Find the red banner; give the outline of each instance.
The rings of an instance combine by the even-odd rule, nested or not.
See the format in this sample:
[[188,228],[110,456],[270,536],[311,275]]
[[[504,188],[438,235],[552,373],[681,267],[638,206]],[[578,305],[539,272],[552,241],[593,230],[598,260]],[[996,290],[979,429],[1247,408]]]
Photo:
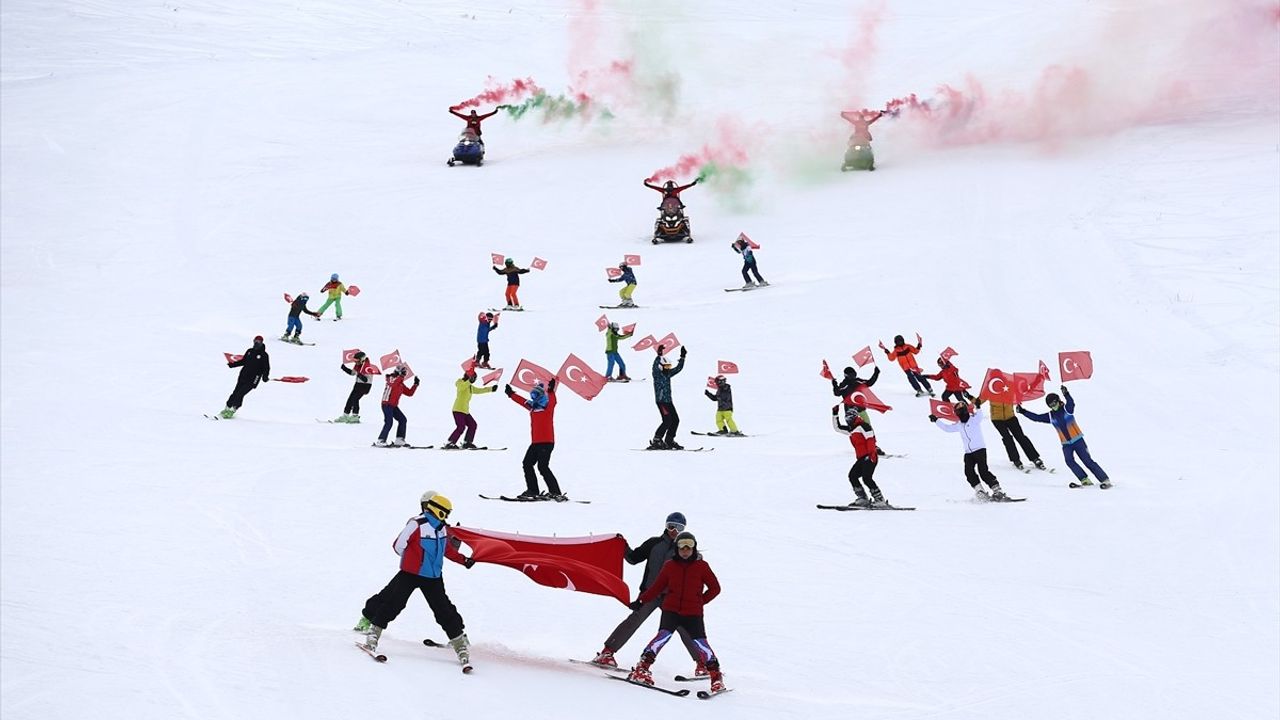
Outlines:
[[1045,379],[1041,373],[1013,373],[1013,380],[1016,402],[1020,403],[1040,398],[1045,395],[1044,387]]
[[380,375],[381,373],[376,365],[373,364],[366,359],[363,366],[357,371],[359,374],[370,375]]
[[948,360],[958,354],[954,349],[949,346],[944,349],[940,355],[941,359]]
[[1058,360],[1061,380],[1064,383],[1075,380],[1089,379],[1093,371],[1093,367],[1090,352],[1086,351],[1071,351],[1069,352],[1060,352]]
[[656,339],[651,335],[647,335],[631,347],[636,351],[641,351],[653,346],[656,344]]
[[481,380],[482,385],[486,385],[492,382],[500,381],[504,370],[500,368],[483,376]]
[[983,387],[978,396],[982,399],[1007,404],[1016,404],[1017,400],[1013,380],[1011,376],[997,369],[989,369],[984,378]]
[[380,358],[380,368],[385,371],[393,367],[401,362],[401,358],[398,349],[385,355]]
[[595,322],[598,331],[603,332],[608,326],[609,321],[606,314],[602,314]]
[[749,238],[744,232],[740,232],[737,240],[745,241],[750,249],[760,249],[761,246],[756,243]]
[[540,380],[548,383],[553,377],[551,372],[532,362],[522,359],[514,372],[510,382],[511,385],[527,392],[531,390],[535,381]]
[[641,256],[634,254],[628,254],[624,256],[624,260],[628,266],[632,266],[633,267],[641,265]]
[[224,353],[224,357],[226,358],[226,362],[229,363],[243,359],[243,355],[238,354]]
[[662,346],[662,353],[665,354],[670,353],[682,344],[681,343],[673,331],[661,339],[657,341],[657,345]]
[[491,261],[492,265],[497,266],[502,266],[505,260],[505,256],[501,254],[497,253],[491,253]]
[[622,333],[629,335],[633,333],[636,327],[636,323],[632,323],[621,328]]
[[834,379],[828,365],[827,361],[824,359],[822,362],[822,367],[819,376],[829,380]]
[[626,542],[621,535],[596,535],[572,538],[559,538],[511,534],[481,529],[451,527],[449,532],[471,548],[471,557],[480,562],[502,565],[522,572],[536,583],[548,587],[613,597],[625,605],[630,597],[630,591],[623,578],[622,573]]
[[347,286],[347,293],[352,297],[358,296],[361,291],[359,287],[354,285]]
[[716,381],[714,376],[709,376],[708,378],[707,385],[708,389],[715,390],[718,388]]
[[618,278],[622,276],[622,270],[617,267],[611,267],[613,266],[605,268],[607,276],[609,279]]
[[557,373],[557,377],[561,384],[586,400],[590,401],[598,394],[607,382],[605,377],[592,369],[589,365],[574,354],[570,353]]
[[545,270],[547,264],[547,260],[537,257],[535,257],[531,263],[531,268],[539,270]]
[[855,405],[859,405],[876,411],[882,413],[889,411],[893,408],[885,404],[866,386],[862,386],[849,395],[850,402]]
[[293,303],[294,299],[289,293],[284,293],[283,296],[286,303],[291,304]]
[[1050,371],[1047,365],[1041,360],[1039,363],[1039,373],[1047,382],[1050,378]]
[[343,350],[342,359],[342,363],[356,362],[355,354],[361,350],[358,348]]
[[304,383],[308,381],[309,377],[299,376],[284,376],[276,378],[272,378],[272,381],[290,383]]
[[460,364],[464,374],[472,370],[476,367],[477,362],[474,356],[467,358]]
[[869,345],[855,353],[852,357],[855,363],[860,367],[874,363],[874,355]]
[[735,362],[720,360],[717,365],[717,372],[720,374],[735,374],[739,372],[739,369]]

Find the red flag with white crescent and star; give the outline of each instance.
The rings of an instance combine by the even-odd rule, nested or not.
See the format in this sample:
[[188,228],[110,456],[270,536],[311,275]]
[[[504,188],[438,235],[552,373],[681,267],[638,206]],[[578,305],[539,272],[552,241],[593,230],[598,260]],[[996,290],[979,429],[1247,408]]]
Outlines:
[[584,361],[571,352],[566,358],[557,374],[559,383],[588,401],[593,399],[607,383],[607,378],[595,371]]
[[979,394],[980,399],[1007,404],[1016,404],[1017,400],[1013,378],[999,369],[988,369],[983,382],[983,387]]
[[629,601],[630,591],[622,576],[623,558],[627,548],[625,539],[619,534],[567,538],[505,533],[483,529],[452,526],[448,532],[470,548],[472,558],[477,562],[498,564],[520,571],[536,583],[548,587],[611,597],[624,604]]
[[1089,351],[1070,351],[1059,353],[1059,366],[1061,381],[1064,383],[1075,380],[1087,379],[1091,377],[1093,370],[1091,355]]
[[537,379],[547,383],[553,378],[553,374],[545,368],[522,358],[510,380],[511,385],[527,392],[531,390]]

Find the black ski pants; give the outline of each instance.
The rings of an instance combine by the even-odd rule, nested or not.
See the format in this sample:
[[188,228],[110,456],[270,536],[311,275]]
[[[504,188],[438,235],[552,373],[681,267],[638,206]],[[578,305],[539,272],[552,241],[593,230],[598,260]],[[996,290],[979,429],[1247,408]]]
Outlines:
[[928,381],[919,370],[904,370],[911,386],[916,393],[921,392],[921,386],[927,392],[933,392]]
[[248,376],[239,378],[235,387],[227,400],[226,406],[235,409],[239,409],[247,393],[256,388],[258,384],[258,376]]
[[478,342],[478,348],[475,357],[476,364],[488,363],[490,359],[490,351],[488,342]]
[[1014,416],[1007,419],[992,421],[999,434],[1010,461],[1016,465],[1022,464],[1016,447],[1020,446],[1030,462],[1035,463],[1040,459],[1040,455],[1032,443],[1023,431],[1018,418]]
[[989,488],[994,490],[1000,487],[996,476],[989,470],[987,460],[987,451],[984,447],[983,448],[964,454],[965,472],[966,478],[971,487],[978,489],[980,479],[987,484]]
[[385,629],[404,609],[414,590],[420,590],[433,613],[435,621],[445,632],[449,639],[454,639],[463,633],[465,628],[463,619],[447,595],[442,578],[429,578],[400,570],[383,589],[366,601],[362,614],[374,625]]
[[[661,604],[664,595],[657,598],[643,605],[638,609],[631,612],[617,627],[605,641],[604,647],[616,654],[633,636],[640,627]],[[691,658],[698,662],[703,659],[688,630],[680,626],[677,631]]]
[[941,396],[941,400],[944,402],[951,402],[953,397],[955,401],[972,401],[974,397],[964,390],[950,391],[952,390],[944,390]]
[[657,406],[659,410],[662,420],[655,432],[654,437],[655,440],[662,440],[668,443],[674,442],[676,433],[680,422],[679,416],[673,403],[669,402],[657,402]]
[[357,382],[354,385],[344,406],[344,414],[350,414],[359,415],[360,411],[359,404],[361,399],[370,392],[372,386],[371,383],[361,383]]
[[866,457],[857,460],[848,473],[849,480],[856,496],[860,498],[865,498],[868,491],[872,499],[879,501],[884,499],[881,491],[873,479],[873,476],[877,463]]
[[753,259],[748,261],[745,261],[741,272],[745,283],[752,282],[749,273],[754,275],[756,282],[760,283],[765,282],[758,270],[756,261]]
[[537,479],[534,473],[535,465],[547,487],[548,492],[554,495],[560,495],[561,491],[556,478],[549,466],[550,457],[554,449],[554,443],[532,443],[528,448],[523,460],[523,471],[528,493],[535,494],[539,492]]

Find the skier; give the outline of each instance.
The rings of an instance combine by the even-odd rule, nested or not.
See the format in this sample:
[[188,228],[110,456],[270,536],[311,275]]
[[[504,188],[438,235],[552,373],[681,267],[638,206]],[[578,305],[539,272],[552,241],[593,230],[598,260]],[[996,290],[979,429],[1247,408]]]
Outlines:
[[[686,517],[678,511],[667,515],[664,533],[648,539],[637,548],[632,549],[629,545],[624,557],[628,564],[635,565],[645,561],[645,568],[638,592],[643,593],[656,579],[665,563],[676,556],[675,538],[686,528]],[[621,649],[661,603],[663,597],[658,597],[633,610],[606,639],[603,648],[591,662],[599,666],[614,668],[618,667],[615,657],[616,652]],[[681,627],[676,629],[695,664],[694,677],[702,677],[708,674],[702,655],[686,628]]]
[[[515,392],[508,383],[503,390],[511,400],[529,411],[531,426],[531,442],[522,461],[526,490],[518,495],[518,499],[527,501],[550,500],[565,502],[569,498],[562,493],[557,480],[549,466],[550,457],[554,449],[554,413],[557,402],[556,393],[557,380],[553,378],[548,384],[538,379],[527,400]],[[535,465],[548,489],[545,495],[539,495],[537,479],[534,474]]]
[[1053,393],[1048,394],[1045,399],[1050,411],[1046,414],[1033,413],[1025,410],[1019,405],[1016,411],[1035,422],[1052,424],[1057,431],[1062,445],[1064,460],[1076,477],[1081,485],[1093,485],[1083,468],[1076,462],[1076,458],[1086,466],[1098,480],[1100,488],[1107,489],[1113,486],[1107,474],[1092,458],[1082,432],[1074,417],[1074,400],[1063,384],[1059,390],[1066,399],[1065,406],[1058,395]]
[[958,368],[947,359],[940,357],[936,360],[940,371],[932,375],[922,375],[923,378],[934,380],[943,380],[945,388],[941,396],[942,401],[947,402],[953,398],[957,401],[973,401],[974,397],[967,391],[969,384],[960,378]]
[[[848,436],[855,451],[855,462],[849,470],[848,477],[856,497],[855,502],[849,503],[851,507],[887,506],[887,504],[880,489],[873,479],[878,460],[875,432],[871,425],[862,415],[858,405],[835,405],[832,409],[832,424],[835,431]],[[844,423],[840,422],[843,407]]]
[[709,691],[713,694],[725,691],[719,660],[707,641],[704,620],[704,606],[720,594],[721,588],[713,571],[697,550],[696,536],[686,530],[676,536],[677,556],[666,562],[654,582],[629,605],[633,610],[643,608],[645,604],[661,596],[662,611],[659,631],[646,647],[639,661],[627,677],[629,681],[650,685],[654,684],[650,668],[657,655],[678,629],[683,628],[688,632],[699,651],[711,681]]
[[352,368],[348,368],[344,362],[340,367],[346,374],[354,376],[355,382],[344,406],[343,415],[338,418],[337,422],[360,423],[360,400],[371,391],[371,380],[369,375],[360,372],[364,367],[367,361],[367,355],[362,351],[357,351],[353,356]]
[[[876,366],[871,376],[865,380],[858,377],[855,368],[848,366],[843,369],[843,379],[839,382],[831,378],[833,395],[840,397],[846,409],[855,405],[852,395],[860,388],[869,387],[877,381],[881,370]],[[869,424],[870,419],[865,406],[857,405],[858,414],[862,421]],[[878,456],[886,456],[886,451],[877,444],[875,449]]]
[[913,356],[922,349],[922,337],[917,333],[917,345],[911,346],[906,344],[902,335],[896,335],[894,339],[894,348],[891,352],[880,341],[879,346],[890,360],[896,360],[906,375],[917,397],[927,394],[931,397],[936,396],[928,382],[922,375],[916,360]]
[[[978,498],[984,500],[992,498],[1002,500],[1007,497],[1002,490],[996,477],[988,468],[986,448],[981,429],[982,412],[980,408],[981,400],[975,401],[975,411],[971,414],[967,404],[958,401],[953,407],[960,422],[938,422],[939,418],[932,414],[927,417],[942,431],[961,434],[965,451],[964,460],[966,480],[975,491]],[[980,478],[990,489],[990,496],[979,484]]]
[[493,267],[495,274],[505,275],[507,284],[505,295],[507,305],[505,309],[510,310],[523,310],[519,303],[518,292],[520,282],[519,275],[531,272],[526,268],[518,268],[513,259],[506,257],[503,268]]
[[498,328],[497,317],[491,312],[481,312],[478,317],[478,325],[476,338],[477,346],[477,352],[475,356],[476,367],[487,369],[493,369],[489,364],[490,357],[489,338],[490,332]]
[[[741,254],[744,262],[741,272],[744,280],[744,289],[758,285],[763,287],[770,285],[760,275],[755,257],[749,243],[744,238],[740,238],[730,245],[735,252]],[[749,272],[754,275],[755,281],[750,280]]]
[[[402,396],[413,396],[420,383],[420,378],[415,376],[412,385],[406,385],[405,378],[407,371],[406,365],[400,364],[386,375],[386,383],[381,403],[384,420],[384,425],[375,443],[376,447],[403,447],[406,443],[407,418],[399,408],[398,404]],[[397,424],[396,438],[389,445],[387,440],[394,420]]]
[[343,313],[341,303],[341,298],[349,293],[345,285],[339,281],[339,275],[335,273],[330,276],[330,281],[321,288],[321,292],[327,292],[327,298],[318,311],[315,317],[319,319],[330,305],[334,305],[337,320],[341,320]]
[[1037,469],[1046,470],[1045,465],[1037,450],[1023,431],[1015,411],[1015,405],[990,401],[989,408],[992,424],[996,427],[1011,463],[1021,471],[1024,467],[1018,452],[1019,445],[1026,454],[1028,459]]
[[715,376],[716,392],[712,394],[711,390],[704,390],[704,396],[717,403],[717,411],[715,417],[716,432],[712,434],[740,437],[744,435],[736,427],[733,416],[733,409],[732,388],[723,374]]
[[682,186],[677,186],[674,181],[668,180],[661,186],[651,184],[647,179],[643,182],[644,186],[661,193],[663,197],[657,209],[665,211],[669,208],[677,214],[681,214],[685,206],[679,196],[684,191],[691,188],[700,182],[700,178],[697,178],[690,183]]
[[679,417],[672,400],[671,382],[670,378],[682,371],[687,353],[685,346],[680,348],[679,362],[673,367],[664,354],[665,347],[660,345],[652,366],[652,374],[656,403],[660,413],[661,421],[648,448],[652,450],[681,450],[685,449],[674,440],[679,423]]
[[607,367],[605,375],[607,380],[615,381],[612,375],[615,362],[619,370],[619,375],[616,381],[629,382],[630,378],[626,375],[626,366],[618,350],[619,340],[632,337],[634,332],[624,334],[620,332],[618,323],[610,322],[606,330],[606,349]]
[[464,372],[463,376],[455,382],[456,392],[456,398],[452,408],[452,412],[456,427],[449,437],[447,443],[443,445],[442,449],[459,449],[456,441],[465,434],[461,449],[476,449],[473,441],[477,428],[477,423],[468,410],[472,395],[495,392],[497,388],[496,384],[488,387],[478,387],[473,384],[477,376],[474,368],[470,368]]
[[376,651],[382,632],[402,612],[415,589],[421,591],[433,613],[435,620],[445,632],[464,669],[469,667],[469,644],[463,619],[447,595],[443,580],[443,560],[447,558],[469,569],[474,565],[474,559],[462,556],[458,549],[461,541],[449,535],[447,519],[454,507],[448,498],[433,491],[427,491],[420,499],[421,514],[411,518],[393,543],[393,548],[400,557],[399,570],[384,588],[366,601],[361,617],[354,630],[365,634],[365,647],[371,652]]
[[310,295],[304,290],[291,302],[286,330],[281,340],[298,344],[302,343],[300,337],[302,330],[302,324],[299,316],[304,312],[309,315],[318,318],[319,314],[310,310],[306,306]]
[[617,278],[608,278],[609,283],[619,282],[624,283],[624,287],[619,292],[620,302],[620,306],[629,308],[636,307],[632,297],[637,285],[635,274],[631,267],[624,260],[618,266],[622,274]]
[[259,382],[268,382],[270,369],[269,358],[262,335],[254,336],[252,347],[248,348],[240,359],[227,362],[229,368],[241,367],[235,387],[226,402],[226,406],[218,415],[224,419],[231,419],[241,406],[246,394],[256,388]]
[[495,110],[480,116],[473,108],[469,113],[469,115],[465,115],[457,111],[456,107],[449,108],[449,113],[465,121],[466,125],[464,133],[469,132],[473,133],[482,146],[483,144],[481,124],[484,120],[497,114],[498,110],[506,108],[506,105],[499,105]]

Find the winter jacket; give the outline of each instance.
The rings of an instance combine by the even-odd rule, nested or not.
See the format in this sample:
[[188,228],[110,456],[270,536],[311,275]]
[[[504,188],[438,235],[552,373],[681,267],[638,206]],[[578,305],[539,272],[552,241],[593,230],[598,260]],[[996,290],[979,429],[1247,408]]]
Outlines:
[[755,262],[753,251],[750,246],[743,243],[735,243],[732,246],[735,251],[741,254],[745,263],[750,264],[754,264]]
[[1066,445],[1072,444],[1083,439],[1083,435],[1073,415],[1075,405],[1073,399],[1064,387],[1062,391],[1065,399],[1065,404],[1059,405],[1058,409],[1043,414],[1030,412],[1020,408],[1016,411],[1033,421],[1052,424],[1058,433],[1061,444]]
[[[850,137],[851,141],[862,143],[870,143],[873,139],[869,131],[869,125],[880,119],[883,113],[866,113],[862,111],[845,111],[840,114],[842,118],[851,123],[854,127],[854,134]],[[866,119],[870,114],[870,120]]]
[[371,379],[369,375],[360,373],[355,370],[356,367],[363,367],[364,361],[356,361],[352,368],[349,368],[344,364],[340,366],[343,371],[349,375],[354,375],[356,384],[371,384]]
[[497,385],[485,387],[479,387],[472,384],[473,383],[465,378],[461,378],[455,382],[456,392],[456,398],[452,408],[452,412],[469,413],[469,405],[472,396],[476,394],[483,394],[493,392],[497,390]]
[[382,404],[397,407],[402,395],[407,396],[413,396],[418,385],[416,377],[415,383],[411,385],[407,384],[403,376],[388,376],[382,399]]
[[621,276],[617,278],[609,278],[607,282],[621,282],[630,285],[636,285],[637,281],[634,272],[630,266],[628,266],[621,269]]
[[855,376],[845,375],[842,381],[838,383],[832,378],[833,394],[842,398],[845,405],[852,405],[852,394],[863,387],[868,387],[875,384],[878,379],[880,373],[880,369],[877,365],[872,374],[868,379],[864,380]]
[[[531,433],[531,443],[554,443],[554,413],[557,402],[555,391],[557,383],[553,379],[547,386],[547,404],[545,408],[530,411]],[[514,402],[529,411],[528,400],[517,393],[513,393],[509,397]]]
[[487,343],[489,339],[489,333],[493,330],[497,329],[499,323],[495,322],[491,324],[487,321],[481,321],[478,326],[476,338],[477,343]]
[[704,390],[704,395],[717,403],[717,411],[733,411],[732,390],[731,386],[727,383],[717,385],[717,392],[713,393],[709,390]]
[[704,605],[719,595],[721,590],[718,580],[708,564],[699,555],[686,562],[677,556],[664,564],[656,580],[638,598],[640,602],[646,603],[665,593],[661,607],[665,611],[687,616],[702,616]]
[[878,461],[877,446],[875,432],[869,422],[863,421],[856,424],[852,429],[848,426],[841,423],[839,415],[833,413],[832,424],[836,431],[849,436],[849,440],[855,451],[855,458],[860,459],[869,458],[873,463]]
[[458,539],[448,537],[448,527],[433,515],[426,512],[410,519],[393,544],[393,548],[400,557],[400,567],[402,571],[429,578],[442,578],[443,559],[447,558],[455,562],[465,565],[465,558],[457,551]]
[[947,361],[937,374],[929,375],[925,375],[926,378],[933,380],[944,380],[946,392],[957,393],[969,388],[969,384],[960,378],[958,368]]
[[682,371],[685,361],[682,356],[676,365],[668,370],[663,370],[661,366],[662,356],[655,356],[652,367],[652,375],[656,402],[672,402],[670,378]]
[[339,281],[331,281],[321,288],[321,292],[327,292],[330,299],[337,299],[347,292],[346,286]]
[[305,296],[300,296],[291,303],[290,310],[288,316],[294,318],[299,317],[302,312],[319,318],[319,314],[306,308],[306,302],[309,298]]
[[501,268],[495,267],[493,269],[495,273],[502,275],[506,275],[507,284],[510,285],[520,286],[519,274],[527,274],[530,270],[526,268],[524,269],[516,267],[514,266],[505,266]]
[[940,421],[933,423],[944,432],[960,433],[963,439],[966,454],[986,448],[982,433],[981,424],[983,413],[980,409],[976,409],[965,422],[956,422]]
[[472,131],[478,136],[482,135],[481,124],[484,120],[497,114],[498,109],[491,112],[473,117],[468,114],[465,115],[450,108],[450,113],[466,122],[466,130]]
[[228,367],[241,367],[238,379],[242,381],[251,378],[255,378],[255,387],[258,380],[267,381],[270,373],[269,357],[264,346],[260,347],[256,344],[254,346],[246,350],[241,359],[229,362]]
[[670,189],[649,183],[646,179],[643,184],[647,187],[663,194],[663,199],[674,198],[678,200],[680,193],[696,185],[697,181],[681,186],[676,186]]
[[892,351],[884,350],[890,360],[896,360],[901,368],[906,372],[919,371],[919,367],[914,356],[922,348],[922,341],[915,346],[911,346],[906,344],[896,345]]
[[991,401],[989,404],[990,417],[993,422],[1004,421],[1015,417],[1015,405]]
[[625,560],[630,564],[634,565],[642,562],[646,562],[644,573],[638,590],[643,593],[657,578],[664,564],[675,556],[676,550],[674,540],[665,533],[648,539],[637,548],[628,550],[624,556]]
[[634,333],[630,333],[622,334],[615,331],[611,328],[606,328],[606,353],[617,352],[619,340],[632,337]]

